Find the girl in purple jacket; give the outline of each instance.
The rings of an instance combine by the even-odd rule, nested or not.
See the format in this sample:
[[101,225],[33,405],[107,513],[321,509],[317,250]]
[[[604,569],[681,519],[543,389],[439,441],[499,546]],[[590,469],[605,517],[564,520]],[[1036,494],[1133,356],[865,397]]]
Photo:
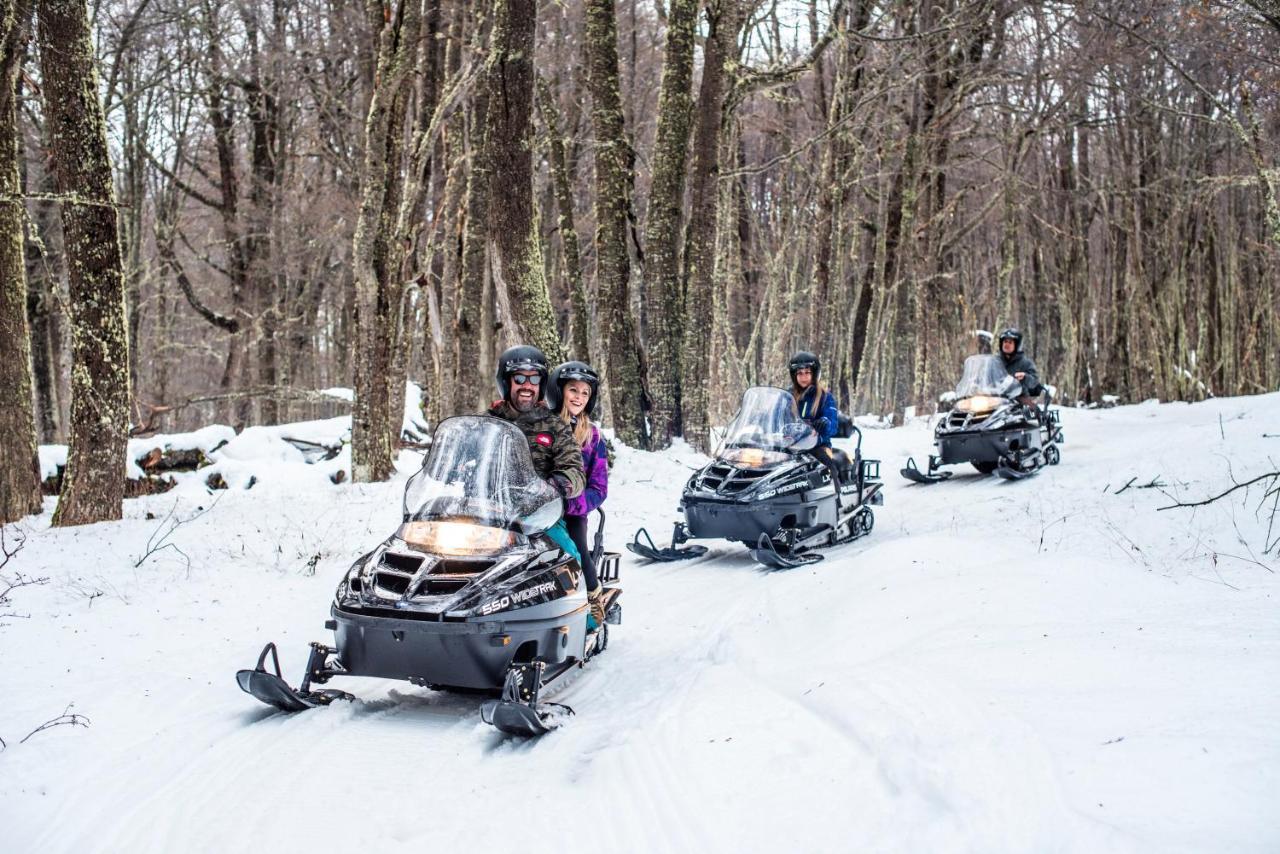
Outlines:
[[599,387],[599,375],[586,363],[571,360],[558,366],[551,373],[546,394],[548,406],[572,427],[574,436],[582,450],[586,484],[581,494],[566,501],[565,524],[582,558],[581,563],[586,581],[591,615],[597,625],[603,624],[602,586],[599,580],[588,540],[588,515],[603,503],[607,495],[609,462],[606,443],[598,428],[589,420],[596,407]]

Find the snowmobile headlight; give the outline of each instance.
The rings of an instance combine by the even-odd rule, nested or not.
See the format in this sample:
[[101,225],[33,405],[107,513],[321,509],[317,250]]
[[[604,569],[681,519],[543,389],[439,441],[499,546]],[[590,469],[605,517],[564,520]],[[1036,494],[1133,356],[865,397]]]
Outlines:
[[978,395],[960,400],[955,403],[954,408],[959,411],[976,413],[987,412],[994,410],[1003,402],[1001,398],[993,396]]
[[760,468],[775,465],[788,460],[788,454],[781,452],[775,452],[752,448],[736,448],[726,450],[720,455],[721,459],[739,466],[751,468]]
[[514,534],[506,530],[472,523],[451,521],[411,521],[402,525],[396,535],[410,546],[433,554],[454,555],[491,555],[515,544]]

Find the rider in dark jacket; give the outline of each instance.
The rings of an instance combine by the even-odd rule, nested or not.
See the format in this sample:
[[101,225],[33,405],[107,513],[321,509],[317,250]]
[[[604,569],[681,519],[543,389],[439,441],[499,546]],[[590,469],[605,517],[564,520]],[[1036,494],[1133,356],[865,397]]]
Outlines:
[[[1039,396],[1044,389],[1039,379],[1035,364],[1022,350],[1022,334],[1019,329],[1011,327],[1001,332],[999,338],[999,352],[1008,373],[1021,383],[1025,393],[1024,397],[1033,399]],[[1027,399],[1021,402],[1028,403]]]
[[[582,452],[568,425],[543,404],[549,373],[547,359],[537,347],[523,345],[507,349],[499,356],[496,374],[497,389],[503,398],[494,403],[487,414],[513,423],[527,436],[534,470],[568,501],[581,494],[584,488],[585,480]],[[581,557],[562,520],[546,532],[560,547],[580,561]]]

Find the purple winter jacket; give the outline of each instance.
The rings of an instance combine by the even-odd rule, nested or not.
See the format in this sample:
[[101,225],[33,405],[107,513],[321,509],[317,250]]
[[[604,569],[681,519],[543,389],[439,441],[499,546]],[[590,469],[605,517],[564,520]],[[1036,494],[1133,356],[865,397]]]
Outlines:
[[586,516],[601,505],[607,497],[608,485],[608,453],[606,443],[598,428],[593,425],[591,435],[587,443],[582,449],[583,462],[586,475],[586,485],[581,494],[566,501],[565,516]]

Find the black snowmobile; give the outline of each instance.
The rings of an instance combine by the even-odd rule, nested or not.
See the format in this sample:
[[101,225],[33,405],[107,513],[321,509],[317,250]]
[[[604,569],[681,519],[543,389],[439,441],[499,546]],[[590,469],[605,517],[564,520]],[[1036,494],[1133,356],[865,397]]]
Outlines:
[[[238,686],[261,701],[291,713],[352,696],[341,691],[314,688],[337,676],[371,676],[402,680],[432,688],[494,694],[481,707],[482,718],[507,734],[532,737],[544,733],[573,711],[564,705],[539,701],[542,688],[606,649],[609,625],[589,626],[589,608],[578,562],[544,534],[563,514],[563,500],[533,469],[526,437],[512,423],[486,416],[460,416],[439,423],[425,466],[406,484],[401,527],[382,544],[356,561],[338,586],[326,628],[335,631],[335,646],[313,643],[301,686],[295,690],[282,679],[274,643],[265,646],[254,669],[237,672]],[[603,520],[593,544],[602,583],[618,581],[618,554],[602,552]],[[606,625],[621,623],[620,588],[605,584]]]
[[849,542],[870,532],[875,522],[871,505],[883,503],[878,461],[861,458],[861,432],[853,427],[858,439],[853,461],[845,464],[846,476],[834,484],[830,468],[808,452],[817,446],[819,435],[799,416],[793,396],[782,388],[754,387],[745,391],[740,409],[728,428],[714,460],[693,475],[686,484],[679,507],[685,520],[675,523],[671,547],[658,548],[643,527],[627,547],[639,556],[658,561],[682,560],[706,553],[704,545],[683,546],[694,538],[722,538],[744,543],[756,561],[771,567],[793,567],[822,560],[812,549]]
[[1059,445],[1064,441],[1058,410],[1050,408],[1047,390],[1043,407],[1027,400],[1022,385],[1008,373],[1001,359],[996,354],[972,355],[965,360],[962,378],[956,389],[952,408],[942,416],[935,428],[935,444],[939,452],[930,455],[927,471],[921,471],[912,457],[901,471],[902,476],[918,483],[934,483],[950,478],[954,472],[938,470],[943,466],[970,462],[982,474],[995,473],[1006,479],[1021,479],[1034,474],[1045,465],[1056,465],[1060,460]]

